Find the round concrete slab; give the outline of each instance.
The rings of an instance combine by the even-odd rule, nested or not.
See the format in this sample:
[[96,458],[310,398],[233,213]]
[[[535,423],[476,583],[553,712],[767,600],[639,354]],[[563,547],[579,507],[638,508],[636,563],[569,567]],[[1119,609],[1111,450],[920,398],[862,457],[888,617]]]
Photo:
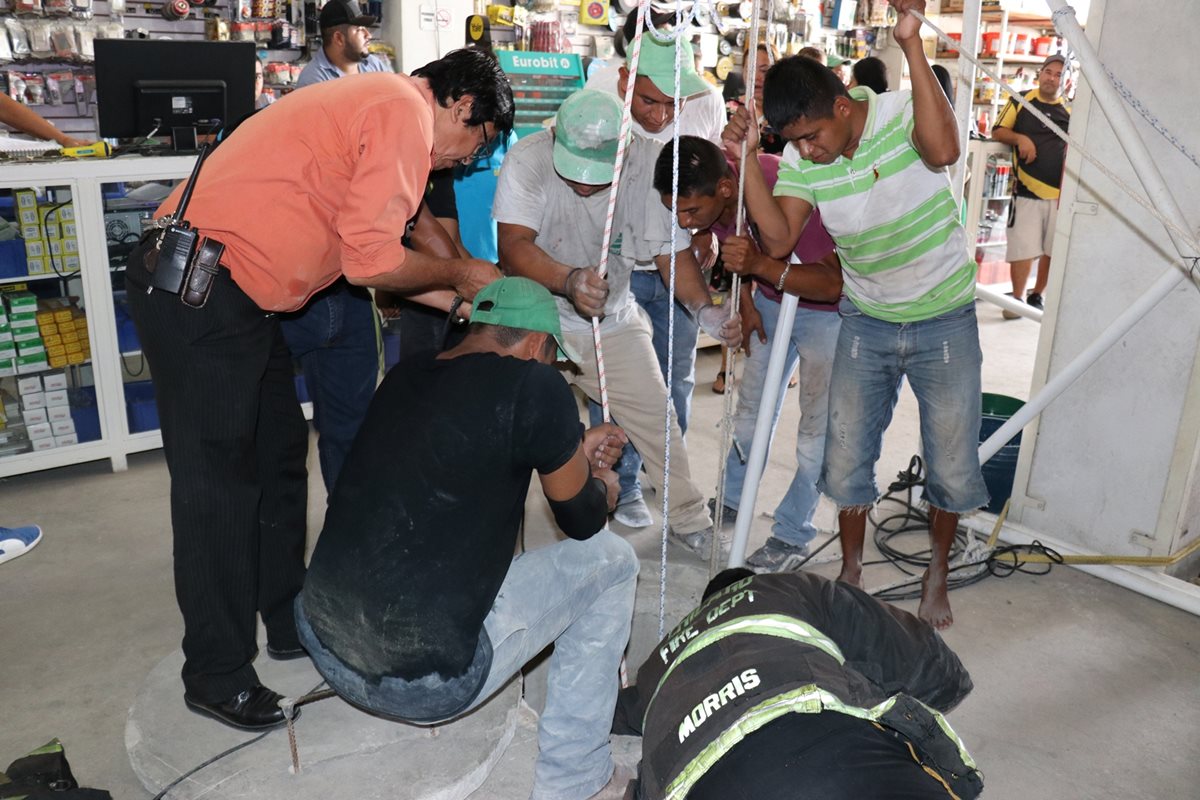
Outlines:
[[[432,728],[407,725],[371,716],[334,697],[304,706],[295,726],[301,772],[294,775],[286,729],[275,729],[268,736],[209,765],[176,786],[168,795],[171,800],[234,800],[269,797],[303,800],[310,798],[353,797],[365,800],[402,797],[414,800],[461,800],[481,785],[510,742],[517,725],[522,682],[515,680],[479,709],[450,723]],[[182,653],[178,651],[163,659],[148,675],[129,713],[126,728],[126,745],[131,766],[146,789],[155,794],[184,773],[225,750],[255,738],[256,734],[241,732],[188,710],[182,699]],[[264,685],[297,698],[320,684],[321,678],[308,659],[276,663],[263,656],[255,664]]]

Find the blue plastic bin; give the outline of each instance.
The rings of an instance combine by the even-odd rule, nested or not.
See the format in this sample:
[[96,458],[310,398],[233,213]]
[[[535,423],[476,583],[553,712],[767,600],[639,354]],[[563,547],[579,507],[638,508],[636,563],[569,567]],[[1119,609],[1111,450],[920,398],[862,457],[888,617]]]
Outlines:
[[101,434],[95,387],[87,386],[71,390],[69,394],[69,402],[78,440],[81,443],[100,440]]
[[19,238],[0,242],[0,278],[15,278],[27,275],[27,261],[24,240]]
[[160,427],[153,385],[151,381],[138,381],[124,384],[129,431],[133,433],[155,430]]

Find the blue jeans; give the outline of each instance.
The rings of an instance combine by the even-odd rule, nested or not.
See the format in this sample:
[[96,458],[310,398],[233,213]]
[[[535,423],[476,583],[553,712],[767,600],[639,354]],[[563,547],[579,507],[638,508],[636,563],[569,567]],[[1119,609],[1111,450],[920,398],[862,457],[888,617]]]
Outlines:
[[[586,800],[606,784],[614,772],[609,737],[618,690],[620,661],[629,638],[639,562],[630,544],[606,529],[585,541],[566,540],[516,556],[484,624],[484,634],[492,646],[491,664],[482,687],[461,714],[481,705],[519,673],[522,667],[553,642],[545,709],[539,722],[539,747],[532,798],[550,800]],[[394,699],[410,697],[414,683],[438,689],[436,674],[412,683],[386,677],[378,685],[368,682],[320,645],[303,614],[303,593],[297,601],[297,630],[317,668],[334,689],[361,706],[397,717]]]
[[974,303],[969,304],[937,317],[913,323],[889,323],[863,314],[846,298],[839,307],[842,320],[830,389],[830,411],[823,472],[817,487],[841,508],[866,508],[879,497],[874,478],[874,466],[879,456],[883,433],[891,419],[901,378],[907,377],[918,402],[923,456],[926,467],[925,500],[932,506],[951,513],[966,513],[988,504],[988,493],[980,471],[977,451],[981,416],[981,354]]
[[318,434],[318,451],[322,475],[327,491],[331,492],[372,398],[378,381],[379,367],[373,304],[367,290],[340,280],[313,297],[302,310],[280,316],[282,331],[293,357],[300,363],[309,395],[313,403],[313,421]]
[[[808,545],[818,531],[811,522],[819,500],[816,484],[819,478],[824,454],[828,412],[829,386],[840,321],[838,313],[798,307],[792,329],[771,426],[772,441],[787,391],[787,382],[794,369],[799,365],[798,393],[801,412],[796,441],[797,468],[787,491],[775,511],[774,536],[797,547]],[[727,456],[724,505],[732,509],[738,509],[746,471],[742,456],[748,457],[766,380],[767,365],[781,305],[764,297],[760,291],[754,295],[754,306],[761,316],[768,338],[766,343],[754,340],[743,368],[734,420],[734,444]]]
[[[651,324],[653,345],[664,381],[670,383],[673,406],[681,432],[686,434],[695,382],[696,347],[699,333],[698,325],[684,308],[671,298],[659,271],[633,271],[630,281],[630,288],[638,305],[645,311]],[[632,444],[627,443],[615,469],[620,479],[620,502],[641,497],[642,492],[638,477],[643,461]],[[667,367],[669,348],[669,316],[671,303],[675,303],[673,375],[673,380],[667,380]],[[589,416],[592,426],[602,423],[602,411],[598,404],[589,401]]]

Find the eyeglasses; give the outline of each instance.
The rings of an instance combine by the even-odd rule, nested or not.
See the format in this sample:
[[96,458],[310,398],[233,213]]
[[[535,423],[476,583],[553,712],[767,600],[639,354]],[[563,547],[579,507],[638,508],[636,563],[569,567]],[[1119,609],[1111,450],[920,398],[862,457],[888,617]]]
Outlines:
[[487,121],[480,124],[481,138],[481,144],[474,150],[472,154],[461,161],[464,165],[468,165],[480,159],[490,155],[492,142],[487,130]]

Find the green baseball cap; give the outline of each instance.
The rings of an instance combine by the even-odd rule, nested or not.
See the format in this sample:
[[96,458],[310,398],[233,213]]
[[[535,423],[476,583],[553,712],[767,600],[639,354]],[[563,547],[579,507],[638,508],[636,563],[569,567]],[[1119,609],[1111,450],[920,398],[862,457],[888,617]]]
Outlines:
[[568,180],[591,185],[604,185],[612,182],[618,142],[620,137],[620,123],[623,109],[616,95],[595,90],[584,89],[571,94],[561,105],[555,118],[553,161],[556,172]]
[[[709,90],[710,86],[696,71],[693,49],[689,41],[681,38],[672,43],[660,43],[648,33],[643,33],[637,71],[637,75],[648,77],[661,92],[668,96],[675,96],[675,77],[676,47],[680,48],[680,97],[689,97]],[[632,45],[626,57],[628,65],[632,58]]]
[[580,357],[563,339],[557,306],[551,294],[545,287],[527,278],[510,276],[501,278],[485,286],[474,298],[470,322],[515,328],[547,333],[553,336],[558,346],[559,359],[580,362]]
[[838,55],[830,54],[826,54],[826,66],[832,68],[851,63],[850,59]]

